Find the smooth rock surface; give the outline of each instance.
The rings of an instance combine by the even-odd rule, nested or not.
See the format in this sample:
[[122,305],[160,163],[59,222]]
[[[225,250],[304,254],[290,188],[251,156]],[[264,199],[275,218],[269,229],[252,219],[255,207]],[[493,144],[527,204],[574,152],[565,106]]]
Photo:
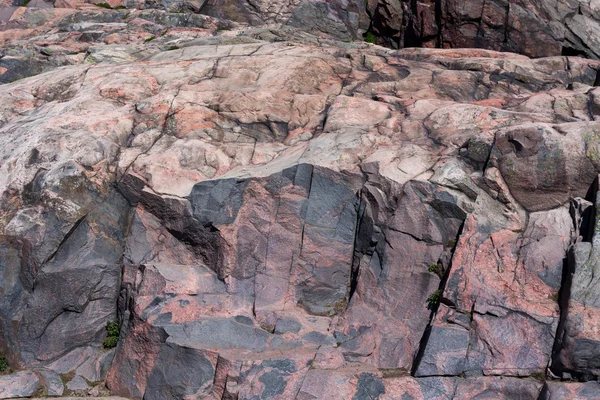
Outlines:
[[85,380],[85,379],[78,375],[76,375],[73,379],[66,383],[66,388],[71,391],[73,392],[77,392],[82,393],[89,389],[89,386]]

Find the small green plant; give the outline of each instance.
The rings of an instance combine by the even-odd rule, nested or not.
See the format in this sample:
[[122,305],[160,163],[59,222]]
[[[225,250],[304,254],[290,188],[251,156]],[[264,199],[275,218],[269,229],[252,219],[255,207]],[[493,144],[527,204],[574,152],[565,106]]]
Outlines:
[[121,5],[118,6],[113,9],[118,10],[122,10],[126,9],[126,7]]
[[222,27],[218,27],[217,30],[218,31],[226,31],[230,30],[230,28],[226,26],[220,26]]
[[525,231],[522,229],[515,229],[513,230],[512,231],[512,232],[517,233],[522,233]]
[[8,362],[7,358],[3,355],[0,355],[0,373],[3,372],[5,372],[8,368]]
[[451,239],[447,241],[446,247],[450,248],[454,248],[457,242],[457,240],[455,239]]
[[442,295],[441,289],[440,291],[439,289],[430,294],[427,300],[430,305],[430,306],[434,307],[438,305],[441,299]]
[[119,337],[120,331],[118,321],[108,321],[106,327],[108,337],[103,341],[103,347],[108,349],[109,348],[113,348],[117,345]]
[[170,51],[180,49],[178,48],[180,47],[176,46],[172,45],[174,46],[169,46],[167,50]]
[[106,329],[109,336],[119,336],[120,330],[119,332],[119,328],[118,321],[108,321],[107,324]]
[[151,37],[145,39],[144,42],[145,43],[151,42],[152,41],[156,39],[156,37],[155,36],[151,36]]
[[22,5],[24,7],[25,7],[29,4],[31,0],[25,0]]
[[107,337],[103,342],[103,347],[107,349],[115,348],[118,342],[118,337]]
[[364,36],[364,41],[368,43],[375,44],[376,42],[376,36],[371,32],[367,32]]
[[443,274],[443,270],[442,266],[437,263],[433,263],[428,266],[428,271],[436,274],[441,279]]
[[98,8],[99,7],[107,9],[112,9],[112,7],[107,3],[97,3],[95,4]]

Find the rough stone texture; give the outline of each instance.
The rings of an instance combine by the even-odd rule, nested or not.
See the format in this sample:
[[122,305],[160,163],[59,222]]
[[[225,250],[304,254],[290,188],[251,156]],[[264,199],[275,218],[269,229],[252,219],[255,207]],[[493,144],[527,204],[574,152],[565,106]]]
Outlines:
[[[433,377],[417,379],[408,377],[383,378],[375,373],[364,373],[357,374],[326,371],[322,372],[311,371],[307,376],[301,390],[298,394],[299,399],[322,399],[329,398],[337,400],[348,399],[367,399],[371,398],[384,399],[412,398],[419,399],[469,399],[482,398],[507,399],[537,399],[544,383],[530,379],[521,379],[505,377],[495,378],[484,377],[464,379],[449,377]],[[326,395],[322,393],[324,387],[331,388],[331,394]]]
[[[600,58],[600,41],[596,33],[600,27],[600,8],[595,0],[560,0],[555,2],[527,0],[473,0],[466,2],[458,0],[425,0],[417,2],[405,0],[252,0],[110,0],[104,3],[97,0],[58,0],[53,3],[37,0],[26,3],[27,8],[15,7],[20,3],[7,1],[0,16],[0,29],[25,26],[34,31],[45,22],[56,17],[72,14],[74,9],[82,9],[93,13],[97,5],[137,10],[146,15],[152,14],[152,8],[177,13],[201,13],[193,16],[174,15],[169,18],[163,18],[152,15],[151,23],[164,24],[166,19],[172,27],[193,26],[205,28],[211,19],[204,16],[250,25],[280,24],[302,29],[312,33],[346,40],[361,38],[367,31],[375,34],[377,42],[395,48],[401,47],[478,48],[515,52],[537,57],[564,55],[583,55],[594,58]],[[122,20],[132,17],[122,10],[115,10],[110,17],[103,18],[100,24],[89,24],[86,19],[83,24],[72,27],[62,26],[62,32],[81,32],[69,46],[51,47],[41,52],[29,48],[27,57],[11,48],[6,58],[0,60],[0,67],[12,69],[19,65],[21,72],[7,75],[4,79],[14,79],[22,74],[40,73],[49,64],[60,65],[77,63],[85,55],[78,56],[76,48],[108,36],[113,44],[114,32],[124,28]],[[142,29],[158,31],[156,25],[148,24]],[[32,15],[41,11],[42,16]]]
[[38,371],[41,377],[43,386],[44,386],[46,395],[51,397],[56,396],[61,396],[64,392],[64,384],[60,376],[56,371],[48,369],[44,369]]
[[[598,268],[598,257],[597,252],[599,247],[600,233],[599,217],[596,213],[594,224],[594,232],[591,243],[587,242],[576,243],[572,248],[569,255],[569,281],[566,286],[571,294],[563,306],[564,314],[563,323],[558,332],[560,348],[554,362],[553,368],[564,373],[584,379],[594,378],[600,375],[600,369],[599,356],[596,345],[599,341],[596,315],[598,315],[600,304],[597,292],[598,282],[595,272]],[[596,195],[596,208],[600,198]]]
[[40,381],[36,374],[30,371],[21,371],[8,375],[0,376],[0,398],[4,399],[26,397],[32,396],[40,386]]
[[371,30],[381,36],[377,41],[391,45],[411,47],[415,46],[453,48],[473,47],[516,52],[537,57],[557,55],[584,55],[595,58],[600,57],[600,42],[596,33],[600,25],[600,9],[596,1],[579,1],[561,0],[554,2],[526,0],[522,1],[506,0],[474,0],[470,1],[450,0],[412,2],[404,0],[370,0],[367,5],[372,17]]
[[[112,10],[77,1],[57,0],[52,7],[39,1],[25,7],[6,4],[0,13],[0,137],[0,349],[14,369],[33,368],[47,391],[60,395],[57,374],[68,377],[67,390],[86,394],[92,384],[105,381],[112,394],[137,399],[427,399],[599,397],[600,391],[592,382],[561,382],[552,379],[596,380],[600,374],[597,279],[596,181],[600,168],[600,62],[575,56],[597,57],[597,3],[470,1],[218,1],[108,2]],[[103,349],[107,322],[117,320],[121,333],[115,349]],[[368,30],[391,49],[368,44],[360,36]],[[38,377],[24,371],[0,379],[34,378]]]
[[[183,348],[170,343],[162,346],[157,358],[156,363],[148,378],[148,386],[143,398],[154,399],[176,399],[194,395],[201,395],[204,390],[212,384],[214,378],[217,354],[213,354],[213,357],[206,357],[203,352],[192,349]],[[195,368],[188,368],[193,365]]]
[[[508,229],[490,232],[490,221],[477,221],[471,217],[467,219],[453,259],[453,264],[443,296],[453,308],[441,307],[434,321],[422,363],[416,375],[451,375],[463,373],[477,373],[507,375],[529,375],[544,372],[550,358],[559,319],[559,308],[557,302],[557,288],[546,283],[560,284],[562,273],[561,262],[571,235],[568,210],[563,208],[544,214],[544,220],[539,219],[537,212],[530,215],[528,226],[522,234]],[[536,247],[546,249],[559,248],[559,257],[552,260],[548,254],[548,264],[537,254]],[[536,337],[535,342],[527,339],[532,336]],[[541,237],[546,243],[541,242],[535,236]]]
[[66,383],[66,389],[76,393],[85,393],[89,388],[89,386],[85,380],[85,379],[78,375],[76,375],[73,379]]
[[576,399],[593,399],[598,398],[598,392],[600,389],[598,382],[575,383],[547,382],[540,397],[543,400],[550,400],[571,398]]

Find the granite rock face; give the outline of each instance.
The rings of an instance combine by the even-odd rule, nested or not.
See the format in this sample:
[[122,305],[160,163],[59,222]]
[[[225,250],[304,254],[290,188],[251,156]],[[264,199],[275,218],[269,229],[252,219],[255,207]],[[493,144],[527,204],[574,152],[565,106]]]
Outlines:
[[[379,43],[394,47],[480,48],[515,52],[537,57],[564,55],[582,55],[600,59],[600,41],[596,33],[600,28],[600,7],[595,0],[561,0],[557,1],[511,0],[424,0],[419,2],[406,0],[268,0],[162,0],[110,0],[110,6],[137,9],[162,9],[173,12],[187,11],[252,25],[282,23],[316,33],[330,35],[339,39],[356,39],[368,31],[376,35]],[[96,0],[90,3],[103,4]]]
[[[598,398],[600,369],[599,289],[598,175],[600,171],[600,69],[596,2],[407,2],[390,0],[348,1],[119,1],[95,4],[61,0],[52,4],[37,1],[25,5],[3,3],[0,13],[0,211],[0,350],[15,372],[0,376],[0,397],[42,395],[113,395],[136,399],[516,399]],[[102,345],[114,320],[120,329],[115,349]],[[383,47],[363,42],[362,35],[368,31]]]
[[27,397],[32,396],[40,386],[40,381],[36,374],[30,371],[22,371],[10,375],[0,376],[0,398],[5,399]]

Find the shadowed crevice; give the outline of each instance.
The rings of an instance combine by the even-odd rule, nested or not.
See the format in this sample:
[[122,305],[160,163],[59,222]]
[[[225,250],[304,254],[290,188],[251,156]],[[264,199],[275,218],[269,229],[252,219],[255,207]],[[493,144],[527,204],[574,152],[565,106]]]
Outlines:
[[452,262],[454,253],[458,245],[458,243],[464,227],[464,219],[463,222],[459,228],[452,247],[450,261],[448,267],[444,272],[443,278],[441,279],[439,287],[440,298],[438,304],[432,304],[430,316],[428,324],[420,341],[419,348],[412,365],[411,376],[415,376],[424,354],[430,335],[431,335],[432,325],[434,318],[440,303],[442,303],[450,307],[455,307],[455,305],[447,299],[442,296],[444,292],[449,275],[452,268]]

